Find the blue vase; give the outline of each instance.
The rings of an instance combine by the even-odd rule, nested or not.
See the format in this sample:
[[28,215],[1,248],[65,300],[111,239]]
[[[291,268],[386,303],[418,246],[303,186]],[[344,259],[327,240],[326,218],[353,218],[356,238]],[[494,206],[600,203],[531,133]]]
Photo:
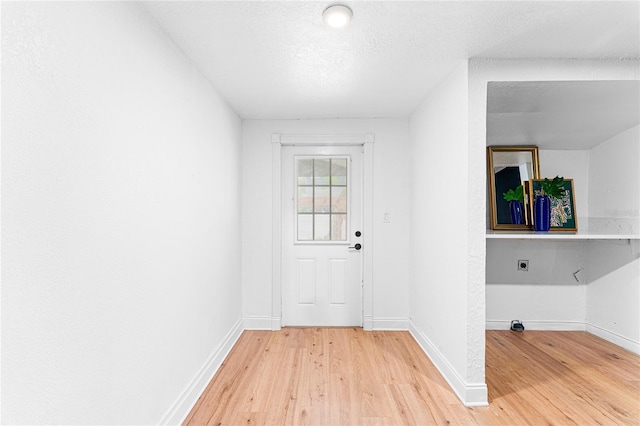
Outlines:
[[511,224],[519,225],[523,224],[523,210],[521,201],[511,200],[513,201],[509,201],[509,205],[511,220]]
[[548,196],[545,195],[541,196],[536,196],[534,200],[534,230],[544,232],[549,231],[550,227],[551,206],[551,202]]

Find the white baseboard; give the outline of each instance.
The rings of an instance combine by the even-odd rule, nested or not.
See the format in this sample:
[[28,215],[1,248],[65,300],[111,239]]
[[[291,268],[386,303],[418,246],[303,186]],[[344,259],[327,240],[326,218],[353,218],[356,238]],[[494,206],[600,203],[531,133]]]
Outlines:
[[363,330],[367,331],[371,331],[374,329],[373,324],[373,317],[369,316],[364,316],[363,321]]
[[243,321],[239,320],[227,334],[220,345],[214,349],[198,373],[172,406],[163,417],[159,424],[164,425],[180,425],[185,419],[203,392],[240,336],[243,331]]
[[485,383],[466,383],[459,375],[455,369],[444,356],[432,343],[426,335],[419,330],[411,320],[409,320],[409,330],[413,337],[433,363],[443,377],[464,405],[468,407],[475,406],[488,406],[488,390]]
[[409,330],[409,318],[374,318],[371,320],[372,330],[389,331],[405,331]]
[[[363,329],[369,331],[373,330],[404,331],[409,330],[409,320],[406,318],[378,318],[368,317],[364,319]],[[243,318],[244,330],[279,330],[281,327],[281,322],[280,318],[249,316]]]
[[269,316],[270,317],[264,316],[247,316],[243,318],[244,330],[273,330],[273,318]]
[[[586,331],[636,354],[640,354],[640,343],[619,334],[595,325],[581,322],[561,321],[541,321],[521,320],[526,330],[541,331]],[[486,330],[509,330],[511,321],[507,320],[486,320]]]
[[610,331],[596,325],[586,323],[586,331],[623,348],[637,354],[640,354],[640,343],[632,340],[614,332]]
[[[585,325],[583,322],[573,321],[558,321],[536,320],[530,320],[520,319],[526,330],[543,331],[585,331]],[[511,320],[486,320],[486,330],[510,330]]]
[[271,320],[271,330],[274,331],[280,330],[282,327],[282,321],[280,317],[272,317]]

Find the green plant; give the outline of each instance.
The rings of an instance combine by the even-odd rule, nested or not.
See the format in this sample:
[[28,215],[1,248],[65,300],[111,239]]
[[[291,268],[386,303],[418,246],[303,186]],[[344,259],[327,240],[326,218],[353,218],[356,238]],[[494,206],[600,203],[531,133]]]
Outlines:
[[520,185],[514,189],[509,189],[507,192],[503,193],[503,196],[506,201],[517,201],[524,202],[524,196],[523,185]]
[[556,176],[552,181],[546,178],[540,184],[542,195],[552,196],[556,198],[562,198],[562,190],[564,190],[564,185],[565,185],[563,177]]

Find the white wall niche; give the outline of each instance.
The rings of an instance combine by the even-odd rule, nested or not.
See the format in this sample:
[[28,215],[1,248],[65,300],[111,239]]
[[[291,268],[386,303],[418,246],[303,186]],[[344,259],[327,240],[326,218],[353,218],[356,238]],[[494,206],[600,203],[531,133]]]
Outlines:
[[[507,140],[521,140],[525,128],[530,145],[539,145],[541,177],[563,176],[574,179],[578,224],[578,233],[551,233],[487,231],[487,328],[508,329],[510,319],[521,319],[529,329],[574,330],[587,330],[637,353],[640,347],[640,334],[635,325],[640,323],[640,298],[637,293],[640,286],[640,273],[637,244],[640,237],[639,190],[640,139],[638,120],[640,107],[639,82],[633,79],[573,82],[543,81],[522,83],[524,90],[514,81],[500,86],[502,105],[518,106],[526,117],[519,117],[519,126],[512,123],[502,129],[496,128],[502,118],[490,117],[487,122],[487,146]],[[515,273],[514,257],[530,259],[530,265],[547,264],[551,269],[542,273],[534,271]],[[551,108],[558,121],[552,131],[547,128],[537,129],[544,121],[537,114],[544,113]],[[563,101],[555,93],[553,106],[545,105],[545,97],[554,92],[554,87],[561,87],[560,91],[573,96],[575,100]],[[520,103],[512,99],[508,101],[506,86],[513,88],[518,95],[526,95],[529,99]],[[592,135],[582,138],[585,116],[589,122]],[[553,252],[558,252],[553,259],[546,258]],[[576,278],[572,284],[572,269]],[[611,114],[608,108],[620,114]],[[513,137],[504,137],[512,131]],[[578,108],[576,100],[582,103]]]

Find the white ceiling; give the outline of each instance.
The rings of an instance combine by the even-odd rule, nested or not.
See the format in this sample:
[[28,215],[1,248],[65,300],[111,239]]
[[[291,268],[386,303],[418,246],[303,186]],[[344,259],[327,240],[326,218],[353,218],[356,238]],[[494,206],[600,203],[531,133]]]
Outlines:
[[344,1],[354,11],[353,23],[342,31],[329,29],[322,25],[321,12],[333,2],[317,1],[145,1],[145,5],[150,13],[242,118],[254,118],[409,117],[431,89],[463,59],[475,57],[494,58],[638,58],[640,49],[640,2],[586,1],[547,2],[511,1],[480,2],[436,1]]
[[488,84],[487,115],[487,145],[534,145],[542,149],[589,149],[619,133],[640,123],[640,81],[574,81],[548,82],[492,82]]

